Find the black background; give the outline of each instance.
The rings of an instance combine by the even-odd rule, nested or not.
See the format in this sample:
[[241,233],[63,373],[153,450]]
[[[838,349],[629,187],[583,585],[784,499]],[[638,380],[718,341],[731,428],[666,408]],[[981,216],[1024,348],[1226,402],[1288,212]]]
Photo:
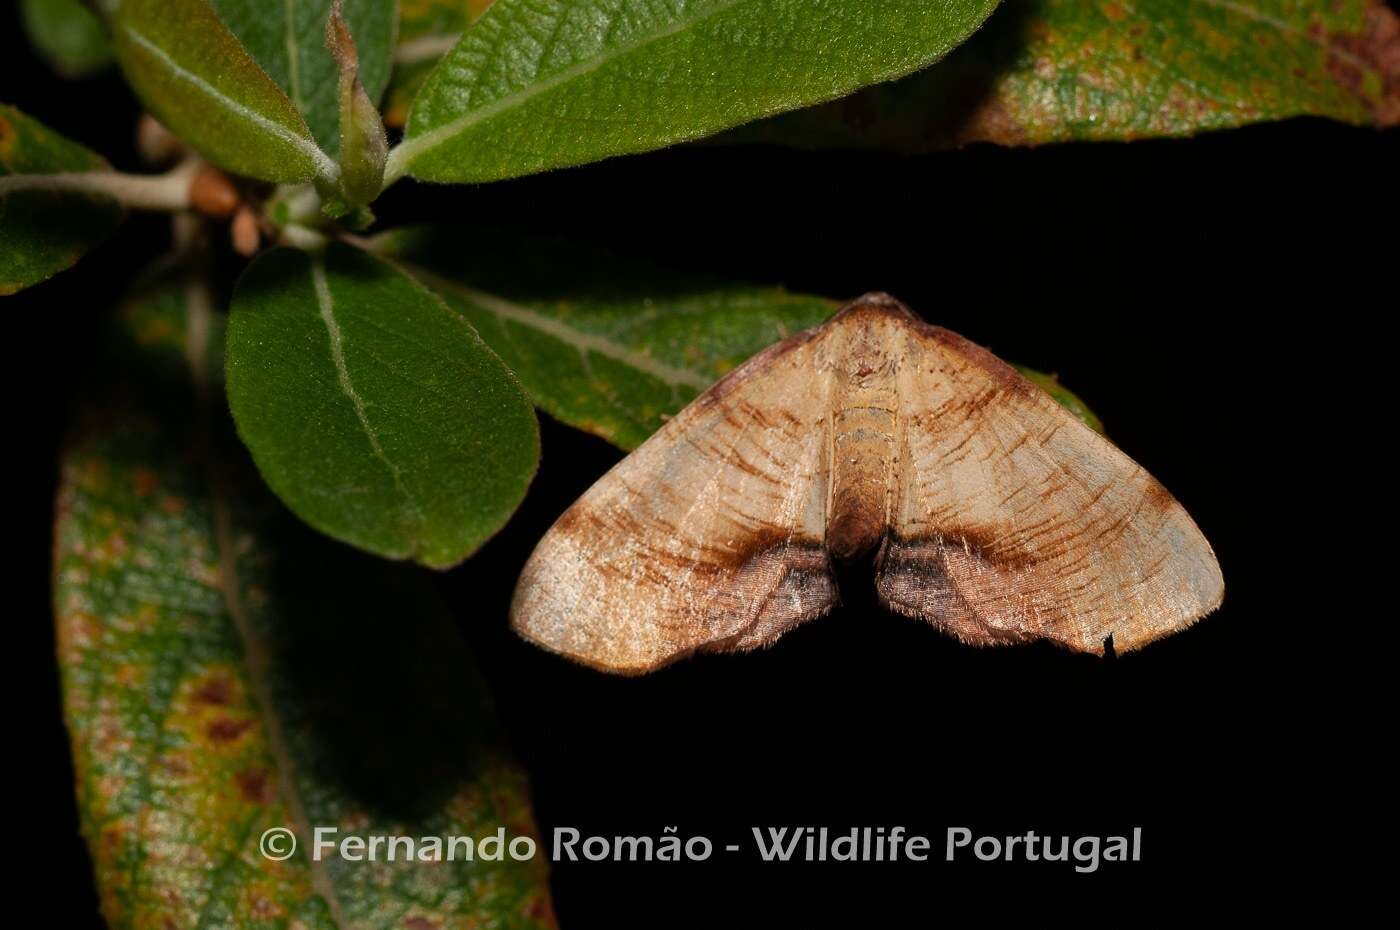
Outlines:
[[[492,681],[514,744],[531,774],[541,828],[658,835],[664,827],[745,843],[750,825],[902,826],[940,838],[949,825],[993,833],[1144,833],[1144,860],[1081,876],[1063,864],[779,865],[721,851],[708,864],[556,865],[556,908],[565,927],[891,927],[1017,923],[1038,918],[1143,925],[1322,914],[1377,918],[1388,802],[1382,802],[1382,674],[1372,666],[1378,633],[1395,621],[1387,553],[1366,535],[1393,506],[1375,458],[1390,440],[1388,319],[1395,312],[1398,135],[1301,120],[1181,141],[1061,146],[1022,152],[983,147],[916,158],[689,147],[480,189],[396,189],[379,207],[386,223],[457,215],[602,245],[669,265],[845,298],[880,288],[1007,358],[1057,373],[1101,414],[1113,439],[1175,492],[1214,543],[1228,583],[1225,608],[1190,630],[1131,656],[1103,661],[1041,647],[977,651],[876,606],[866,572],[844,577],[845,606],[758,654],[695,659],[643,679],[609,679],[518,643],[503,626],[511,579],[547,525],[621,453],[545,418],[543,467],[519,516],[475,559],[439,580]],[[63,892],[46,894],[47,926],[96,924],[90,865],[79,837],[52,653],[47,584],[54,465],[73,388],[91,357],[96,322],[120,293],[126,275],[164,247],[164,220],[140,215],[75,270],[3,304],[12,558],[21,597],[12,615],[7,677],[16,685],[12,853]],[[135,104],[114,76],[65,84],[34,63],[7,12],[0,28],[6,99],[132,170]]]

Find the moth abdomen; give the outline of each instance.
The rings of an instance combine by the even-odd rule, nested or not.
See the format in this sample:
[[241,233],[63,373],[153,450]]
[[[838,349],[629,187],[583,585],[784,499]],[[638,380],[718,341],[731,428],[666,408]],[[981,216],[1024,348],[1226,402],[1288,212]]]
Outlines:
[[839,404],[831,418],[831,430],[827,536],[827,546],[832,555],[840,559],[849,559],[871,550],[881,541],[888,525],[890,491],[897,453],[898,397],[892,374],[887,368],[882,376],[867,376],[863,381],[841,386]]

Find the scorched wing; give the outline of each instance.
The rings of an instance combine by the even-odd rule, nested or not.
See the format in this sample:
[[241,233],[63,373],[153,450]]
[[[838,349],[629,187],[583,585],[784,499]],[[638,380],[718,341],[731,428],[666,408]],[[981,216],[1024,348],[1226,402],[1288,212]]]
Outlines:
[[1223,581],[1213,550],[1184,509],[1152,476],[1003,362],[954,333],[926,324],[889,296],[872,294],[853,302],[824,324],[770,347],[715,384],[594,485],[545,535],[522,572],[512,608],[512,626],[534,643],[596,668],[619,673],[644,673],[697,651],[737,651],[763,646],[838,602],[831,563],[873,551],[878,594],[892,610],[923,619],[965,642],[984,645],[1047,639],[1081,651],[1131,650],[1190,624],[1222,603]]

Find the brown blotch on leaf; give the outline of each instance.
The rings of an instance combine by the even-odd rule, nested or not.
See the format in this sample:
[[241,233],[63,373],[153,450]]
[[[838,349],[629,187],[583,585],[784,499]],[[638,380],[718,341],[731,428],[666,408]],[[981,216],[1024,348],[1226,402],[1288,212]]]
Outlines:
[[250,719],[237,720],[225,717],[210,722],[206,728],[206,735],[215,742],[228,742],[236,739],[251,729],[254,725],[254,721]]
[[155,472],[148,468],[136,468],[132,474],[134,488],[138,496],[145,497],[154,492],[159,486],[159,478]]
[[1117,3],[1111,2],[1102,4],[1102,11],[1107,18],[1114,22],[1121,22],[1128,18],[1127,11]]
[[557,918],[553,911],[552,903],[547,894],[540,893],[531,897],[525,902],[522,912],[526,919],[536,923],[542,924],[547,927],[558,927]]
[[[1329,34],[1317,23],[1308,31],[1313,39],[1329,50],[1326,63],[1329,74],[1338,82],[1366,101],[1377,124],[1382,127],[1400,126],[1400,17],[1382,3],[1374,3],[1365,12],[1365,23],[1361,32],[1356,34],[1343,33]],[[1378,73],[1382,86],[1379,98],[1366,94],[1364,69],[1368,66]]]
[[244,801],[262,804],[269,803],[273,798],[272,781],[268,771],[261,769],[244,769],[235,774],[235,782],[240,796]]
[[220,675],[208,679],[194,692],[194,699],[201,703],[215,705],[225,705],[229,703],[232,697],[232,684],[227,677]]

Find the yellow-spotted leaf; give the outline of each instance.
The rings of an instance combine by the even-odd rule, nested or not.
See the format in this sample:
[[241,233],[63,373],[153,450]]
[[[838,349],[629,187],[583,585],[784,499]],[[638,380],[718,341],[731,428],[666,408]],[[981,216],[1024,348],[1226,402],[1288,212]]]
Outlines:
[[[81,417],[63,457],[57,512],[54,594],[65,713],[72,741],[81,824],[92,857],[104,918],[112,929],[254,927],[270,930],[368,930],[471,926],[535,930],[554,927],[542,853],[523,860],[457,854],[454,862],[340,855],[339,840],[386,835],[481,839],[535,836],[524,775],[505,751],[484,685],[455,627],[414,570],[354,553],[304,529],[267,494],[232,438],[219,386],[220,324],[197,282],[175,278],[156,283],[124,309],[119,330],[103,341],[109,358],[80,397]],[[312,857],[318,827],[331,845]]]
[[874,147],[914,152],[979,141],[1010,145],[1028,145],[1073,140],[1118,140],[1178,136],[1300,116],[1318,116],[1360,125],[1400,125],[1400,17],[1382,0],[1132,0],[1007,0],[978,35],[935,67],[898,82],[869,89],[832,104],[793,113],[739,130],[734,139],[826,147]]

